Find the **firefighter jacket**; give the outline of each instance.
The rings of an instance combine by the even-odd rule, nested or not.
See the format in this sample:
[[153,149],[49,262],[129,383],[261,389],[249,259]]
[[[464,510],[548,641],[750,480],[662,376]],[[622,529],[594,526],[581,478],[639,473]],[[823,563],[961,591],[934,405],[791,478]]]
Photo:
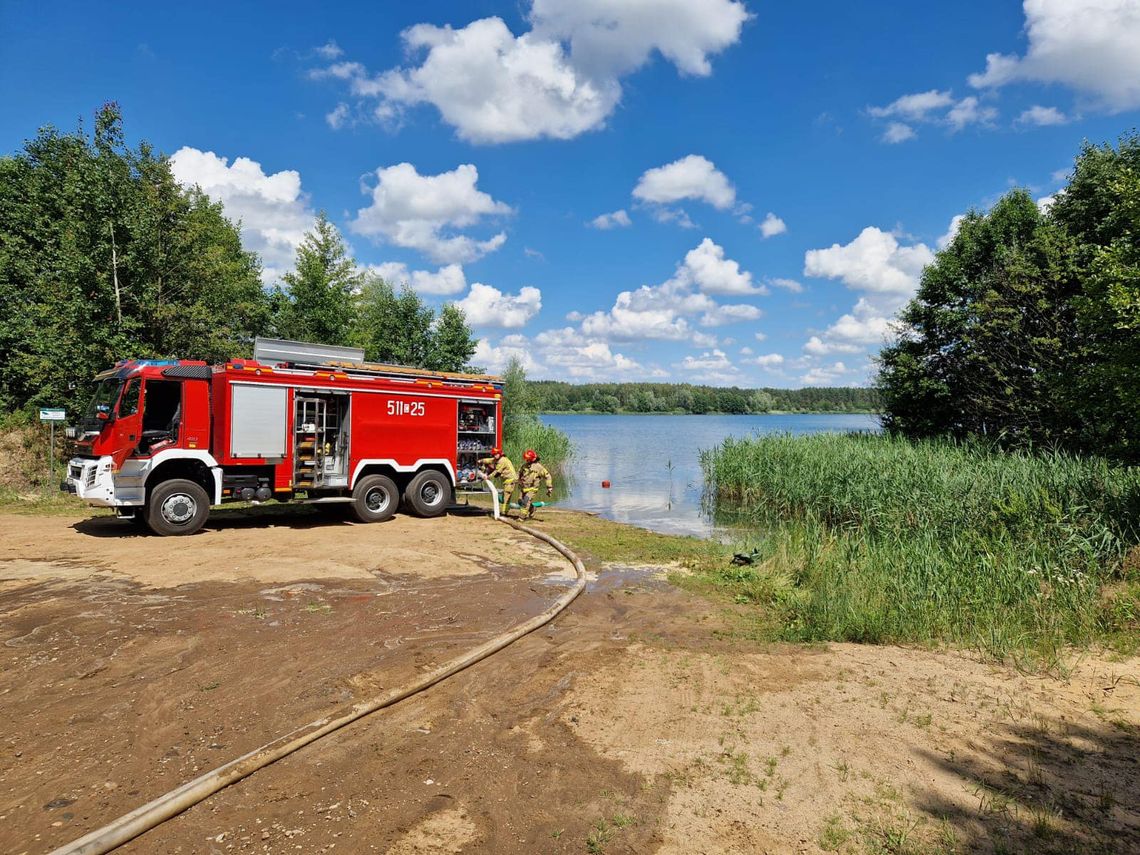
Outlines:
[[502,455],[497,461],[492,457],[484,458],[477,461],[479,465],[486,468],[493,467],[489,474],[492,477],[497,477],[501,479],[504,484],[509,483],[513,484],[517,481],[518,475],[514,466],[508,457]]
[[525,464],[521,471],[520,476],[521,483],[524,490],[537,490],[540,482],[544,480],[548,490],[552,490],[553,486],[551,473],[539,462]]

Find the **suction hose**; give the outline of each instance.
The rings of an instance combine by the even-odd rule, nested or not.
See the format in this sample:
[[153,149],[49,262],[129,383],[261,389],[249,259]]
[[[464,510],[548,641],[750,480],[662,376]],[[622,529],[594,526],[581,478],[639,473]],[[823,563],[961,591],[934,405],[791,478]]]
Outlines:
[[572,563],[576,572],[576,583],[543,612],[466,653],[441,665],[409,684],[355,704],[338,716],[322,718],[304,725],[190,781],[71,843],[55,850],[49,855],[94,855],[109,852],[258,770],[376,711],[392,705],[434,685],[501,650],[523,636],[549,623],[581,593],[586,583],[586,570],[581,560],[569,547],[545,533],[505,517],[499,518],[496,501],[496,519],[551,545]]

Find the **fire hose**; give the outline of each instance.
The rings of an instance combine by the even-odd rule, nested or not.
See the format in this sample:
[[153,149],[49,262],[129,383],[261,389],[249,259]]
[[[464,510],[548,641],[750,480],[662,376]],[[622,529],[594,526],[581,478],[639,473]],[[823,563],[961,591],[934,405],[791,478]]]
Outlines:
[[543,612],[421,676],[414,682],[354,704],[341,714],[322,718],[304,725],[265,744],[174,789],[72,842],[54,850],[49,855],[94,855],[109,852],[184,811],[224,788],[324,737],[370,714],[419,693],[503,649],[520,638],[547,624],[566,608],[586,587],[586,570],[580,558],[567,546],[545,533],[498,514],[498,492],[492,487],[495,518],[552,546],[571,562],[576,572],[576,582]]

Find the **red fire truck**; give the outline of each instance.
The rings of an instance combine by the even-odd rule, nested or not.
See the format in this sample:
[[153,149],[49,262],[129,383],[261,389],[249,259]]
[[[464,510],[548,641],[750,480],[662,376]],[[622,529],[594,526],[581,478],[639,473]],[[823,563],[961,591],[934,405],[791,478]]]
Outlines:
[[114,508],[117,515],[142,522],[158,535],[189,535],[203,527],[211,506],[233,501],[347,504],[360,522],[382,521],[393,515],[401,501],[410,512],[429,518],[443,513],[454,500],[456,485],[477,481],[476,459],[502,441],[502,384],[499,378],[364,363],[362,350],[258,338],[253,359],[235,359],[216,365],[184,360],[127,360],[98,375],[96,393],[81,423],[70,431],[77,448],[62,486],[93,505]]

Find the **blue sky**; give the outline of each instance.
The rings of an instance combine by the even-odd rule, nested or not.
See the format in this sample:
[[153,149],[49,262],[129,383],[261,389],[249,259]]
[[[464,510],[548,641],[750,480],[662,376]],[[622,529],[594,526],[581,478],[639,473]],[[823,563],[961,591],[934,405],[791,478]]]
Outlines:
[[309,3],[163,4],[9,3],[0,4],[0,71],[6,108],[0,116],[0,150],[13,152],[44,123],[70,129],[108,99],[120,102],[130,139],[146,139],[173,158],[178,180],[199,184],[242,222],[244,243],[265,258],[267,285],[289,266],[294,247],[318,210],[326,210],[361,263],[415,287],[434,304],[457,300],[481,338],[476,361],[491,370],[520,354],[533,376],[575,380],[656,380],[780,386],[861,384],[867,381],[893,312],[914,292],[920,272],[963,211],[987,206],[1010,187],[1023,185],[1047,206],[1083,141],[1110,142],[1137,125],[1140,90],[1140,0],[960,0],[956,4],[819,2],[811,4],[724,0],[529,0],[513,3],[340,3],[328,11]]

